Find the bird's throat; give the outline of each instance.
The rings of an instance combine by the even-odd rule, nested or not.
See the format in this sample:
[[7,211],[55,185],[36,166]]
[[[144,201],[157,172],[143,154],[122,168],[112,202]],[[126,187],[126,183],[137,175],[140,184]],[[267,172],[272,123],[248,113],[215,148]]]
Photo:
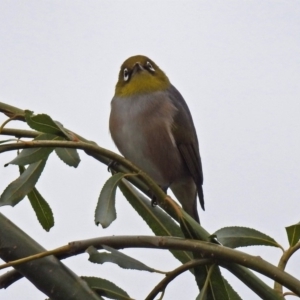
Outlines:
[[134,75],[128,83],[117,91],[119,96],[126,97],[139,94],[145,94],[165,90],[169,87],[170,83],[168,79],[163,79],[152,75],[142,71],[134,74]]

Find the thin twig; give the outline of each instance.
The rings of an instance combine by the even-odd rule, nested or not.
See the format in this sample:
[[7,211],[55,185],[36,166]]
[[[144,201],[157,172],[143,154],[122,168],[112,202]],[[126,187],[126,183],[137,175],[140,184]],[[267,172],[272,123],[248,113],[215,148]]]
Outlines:
[[192,260],[180,266],[167,274],[165,278],[157,284],[154,288],[148,295],[145,299],[146,300],[151,300],[155,298],[158,293],[163,292],[168,284],[175,278],[184,272],[196,266],[210,264],[214,262],[214,260],[210,259],[195,259],[197,260]]
[[111,151],[101,147],[93,143],[82,142],[62,141],[34,141],[21,141],[17,143],[12,143],[8,144],[0,145],[0,153],[15,150],[29,148],[52,147],[68,148],[72,148],[79,149],[102,155],[119,163],[128,168],[139,175],[142,180],[147,184],[149,188],[157,197],[160,201],[160,204],[164,202],[166,195],[158,185],[144,172],[139,169],[133,164],[129,161],[123,157]]
[[[299,241],[292,247],[291,247],[285,251],[283,253],[279,261],[278,265],[278,269],[284,271],[289,260],[294,253],[299,249],[300,249],[300,241]],[[280,293],[283,293],[283,288],[281,284],[276,281],[275,280],[274,286],[274,290],[275,290]]]
[[34,138],[38,136],[41,132],[30,130],[26,130],[10,128],[3,128],[1,132],[0,133],[2,135],[7,135],[14,136],[20,138]]
[[68,245],[66,245],[59,248],[56,248],[56,249],[43,252],[33,255],[29,256],[19,259],[0,265],[0,270],[3,269],[13,266],[14,266],[27,262],[52,255],[60,256],[58,255],[61,253],[65,253],[68,251],[70,251],[70,246]]

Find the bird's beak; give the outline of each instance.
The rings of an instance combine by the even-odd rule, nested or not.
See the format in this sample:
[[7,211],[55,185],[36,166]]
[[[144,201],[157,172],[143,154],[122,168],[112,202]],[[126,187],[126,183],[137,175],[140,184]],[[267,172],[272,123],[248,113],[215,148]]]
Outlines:
[[132,72],[132,75],[136,75],[135,74],[140,72],[144,70],[143,66],[139,63],[141,62],[136,62],[134,65]]

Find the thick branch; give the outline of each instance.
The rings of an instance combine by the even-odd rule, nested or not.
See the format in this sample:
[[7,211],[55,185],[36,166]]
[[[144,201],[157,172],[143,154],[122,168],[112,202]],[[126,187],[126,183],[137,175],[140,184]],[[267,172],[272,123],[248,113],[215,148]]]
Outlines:
[[[14,267],[20,272],[40,290],[53,300],[63,300],[67,299],[80,300],[85,299],[96,300],[100,298],[89,288],[85,282],[57,259],[53,255],[20,265]],[[26,256],[45,251],[44,249],[4,216],[0,213],[0,256],[3,260],[8,261],[14,260]]]
[[172,237],[146,236],[110,236],[108,237],[104,237],[72,242],[65,246],[57,248],[57,254],[55,254],[55,250],[51,250],[50,254],[54,254],[60,259],[79,254],[84,252],[89,246],[93,246],[101,250],[102,245],[107,245],[116,249],[131,248],[148,248],[157,249],[180,250],[189,251],[200,254],[203,258],[212,259],[217,263],[226,268],[231,264],[238,264],[251,269],[260,273],[280,283],[292,291],[300,297],[300,281],[287,273],[281,270],[259,257],[250,255],[237,250],[232,249],[211,243],[201,241],[184,239]]
[[281,270],[259,257],[250,255],[237,250],[232,249],[211,243],[201,241],[181,239],[179,238],[167,237],[127,236],[121,236],[119,237],[105,237],[70,243],[75,253],[80,249],[82,250],[87,248],[88,246],[93,245],[97,248],[101,248],[101,245],[107,245],[118,249],[135,247],[179,250],[191,251],[192,252],[199,253],[205,258],[219,260],[221,267],[223,263],[227,265],[230,263],[238,264],[251,269],[260,273],[280,283],[292,291],[300,297],[300,281],[287,273]]

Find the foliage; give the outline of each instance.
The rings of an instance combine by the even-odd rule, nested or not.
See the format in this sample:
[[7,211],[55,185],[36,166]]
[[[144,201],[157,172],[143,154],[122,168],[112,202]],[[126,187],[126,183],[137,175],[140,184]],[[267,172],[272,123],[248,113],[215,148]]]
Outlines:
[[[0,126],[0,134],[18,138],[0,140],[0,153],[15,150],[21,151],[8,164],[17,165],[21,175],[5,188],[0,197],[0,206],[7,205],[15,206],[27,196],[40,224],[48,232],[54,225],[54,217],[50,206],[38,190],[36,186],[50,156],[53,152],[67,165],[76,168],[81,161],[77,150],[83,150],[88,155],[109,166],[113,174],[102,187],[95,212],[95,224],[107,228],[116,218],[115,205],[116,189],[119,187],[125,197],[153,232],[155,236],[135,237],[124,237],[118,236],[99,238],[72,244],[50,251],[45,250],[18,228],[0,214],[0,255],[3,260],[11,262],[0,267],[14,266],[16,271],[0,277],[0,287],[6,287],[22,276],[20,272],[25,276],[39,289],[52,299],[131,299],[128,293],[113,283],[103,278],[87,277],[80,278],[61,263],[60,259],[83,253],[88,251],[90,261],[97,264],[112,263],[122,268],[150,272],[162,273],[166,276],[144,299],[153,299],[161,292],[161,299],[165,290],[174,279],[185,271],[189,271],[194,274],[199,290],[198,299],[217,300],[242,299],[222,275],[221,268],[226,268],[263,299],[284,299],[283,287],[287,288],[291,294],[300,297],[300,281],[284,271],[288,260],[300,247],[300,224],[295,224],[286,228],[290,248],[285,250],[271,237],[255,229],[236,226],[221,228],[211,235],[188,215],[168,196],[156,184],[150,177],[124,158],[85,139],[66,128],[46,114],[35,115],[30,111],[25,111],[0,102],[0,111],[10,118]],[[171,272],[165,273],[124,254],[118,248],[136,247],[168,249],[173,256],[180,261],[181,266]],[[277,267],[260,258],[233,249],[235,248],[255,245],[275,247],[281,249],[283,253]],[[13,120],[25,121],[32,130],[10,129],[6,125]],[[258,278],[252,271],[258,272],[274,280],[274,288],[270,287]],[[154,194],[161,209],[153,209],[149,199],[140,193],[138,189],[152,197]],[[56,269],[55,275],[49,275],[49,265]],[[38,258],[37,270],[31,268]],[[46,283],[41,274],[48,274]],[[14,246],[19,249],[11,252]],[[74,293],[74,284],[78,292]]]

